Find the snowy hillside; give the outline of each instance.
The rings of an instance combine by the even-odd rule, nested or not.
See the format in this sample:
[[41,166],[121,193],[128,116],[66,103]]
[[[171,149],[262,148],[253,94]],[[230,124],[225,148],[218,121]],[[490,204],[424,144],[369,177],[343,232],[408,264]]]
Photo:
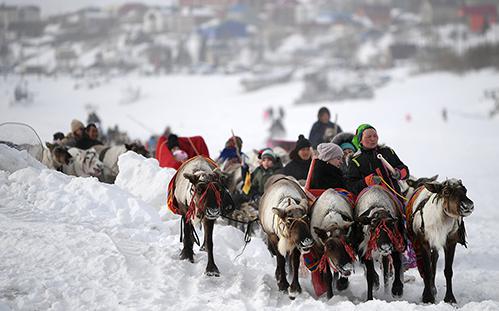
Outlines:
[[[45,168],[25,155],[0,144],[0,310],[274,310],[325,310],[333,307],[339,310],[454,310],[454,306],[442,302],[445,289],[442,254],[436,281],[438,292],[436,305],[420,304],[423,282],[414,269],[406,273],[417,277],[415,282],[405,284],[403,298],[395,299],[382,288],[374,294],[376,300],[366,303],[366,284],[361,266],[357,266],[348,290],[339,293],[331,300],[315,297],[306,273],[302,273],[301,283],[304,291],[294,302],[279,292],[274,277],[275,261],[260,238],[255,237],[240,257],[244,233],[232,227],[216,224],[214,236],[215,259],[221,273],[220,279],[203,276],[207,255],[195,249],[195,264],[179,261],[179,218],[165,210],[166,186],[175,171],[159,168],[155,160],[128,153],[119,158],[120,173],[115,185],[103,184],[92,178],[74,178]],[[360,123],[368,122],[378,129],[380,140],[393,147],[415,176],[440,175],[440,180],[450,176],[462,179],[475,206],[475,211],[466,221],[469,245],[467,249],[458,246],[454,265],[454,292],[461,310],[499,310],[498,225],[499,213],[495,197],[499,189],[495,181],[499,172],[497,135],[499,120],[484,118],[492,104],[482,99],[484,88],[498,87],[499,73],[491,71],[476,72],[461,76],[440,73],[413,77],[401,70],[393,73],[394,81],[378,91],[375,99],[367,101],[346,101],[329,107],[344,130],[351,131]],[[71,118],[85,119],[84,105],[92,102],[107,127],[116,123],[134,137],[147,138],[150,134],[137,120],[159,134],[167,124],[179,135],[202,134],[214,154],[219,151],[232,129],[244,139],[243,150],[262,147],[268,125],[262,119],[262,111],[269,106],[286,108],[285,124],[289,139],[295,140],[299,133],[307,134],[320,105],[295,106],[291,104],[301,91],[301,85],[294,82],[248,94],[240,91],[237,77],[169,76],[160,78],[118,78],[95,89],[73,89],[74,81],[67,78],[28,80],[36,100],[29,106],[9,106],[9,95],[16,80],[10,77],[0,85],[0,122],[19,121],[32,125],[44,140],[50,140],[53,132],[60,130],[68,131]],[[122,90],[128,85],[140,86],[145,96],[132,105],[119,105]],[[449,110],[449,120],[445,123],[440,116],[443,106]]]

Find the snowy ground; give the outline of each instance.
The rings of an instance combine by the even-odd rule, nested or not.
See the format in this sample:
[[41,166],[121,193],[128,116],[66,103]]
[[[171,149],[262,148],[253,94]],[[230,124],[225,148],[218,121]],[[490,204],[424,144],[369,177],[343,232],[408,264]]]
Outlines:
[[[262,239],[254,238],[240,257],[236,258],[243,246],[243,233],[231,227],[219,225],[215,228],[215,259],[222,274],[221,278],[209,278],[203,275],[207,257],[196,249],[195,264],[179,261],[179,219],[165,210],[166,185],[173,174],[172,170],[159,168],[156,161],[129,153],[120,158],[120,174],[115,185],[102,184],[91,178],[74,178],[46,169],[13,150],[0,146],[0,310],[77,310],[250,309],[322,310],[333,307],[342,310],[453,310],[457,307],[440,302],[446,289],[441,265],[437,277],[438,305],[422,305],[419,300],[424,286],[416,271],[408,271],[417,281],[405,284],[404,297],[395,300],[381,288],[375,295],[378,300],[365,303],[366,287],[361,266],[357,268],[349,289],[330,300],[315,297],[304,272],[301,281],[304,293],[294,301],[279,293],[274,278],[275,260],[270,256]],[[482,99],[483,88],[498,87],[499,72],[484,71],[458,76],[443,73],[410,77],[403,71],[397,71],[393,82],[378,91],[374,100],[345,102],[327,107],[339,115],[339,124],[351,132],[359,124],[367,121],[377,128],[382,141],[393,147],[416,176],[440,174],[440,178],[455,177],[462,179],[475,206],[475,212],[467,220],[469,248],[458,247],[454,267],[454,291],[459,307],[465,310],[499,310],[499,266],[495,263],[499,255],[498,226],[494,223],[499,216],[494,197],[499,188],[495,182],[499,169],[496,159],[499,152],[496,135],[499,128],[499,121],[484,118],[492,104]],[[178,77],[119,79],[92,90],[73,90],[73,81],[63,78],[57,80],[33,79],[28,82],[35,93],[35,102],[28,106],[9,106],[9,97],[17,79],[4,79],[0,85],[0,121],[22,121],[30,124],[48,141],[55,130],[68,129],[71,118],[85,119],[84,104],[95,104],[106,125],[117,123],[135,136],[145,138],[150,134],[132,119],[139,120],[158,133],[168,124],[180,135],[203,134],[213,154],[218,152],[232,129],[245,141],[244,149],[260,147],[266,135],[266,125],[261,117],[264,107],[283,105],[286,109],[285,125],[290,139],[308,132],[320,105],[296,106],[290,105],[301,91],[301,85],[295,82],[248,94],[240,90],[237,77]],[[130,84],[141,87],[145,97],[133,105],[119,105],[121,91]],[[440,114],[443,107],[449,109],[449,121],[444,124]]]

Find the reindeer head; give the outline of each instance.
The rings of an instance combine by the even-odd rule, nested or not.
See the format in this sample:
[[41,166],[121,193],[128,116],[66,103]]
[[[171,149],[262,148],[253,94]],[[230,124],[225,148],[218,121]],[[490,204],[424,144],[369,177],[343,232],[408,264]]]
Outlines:
[[207,216],[205,217],[213,221],[223,213],[229,212],[234,209],[234,204],[230,195],[226,189],[222,184],[219,174],[215,172],[211,173],[207,173],[202,171],[199,171],[192,174],[184,173],[184,177],[188,179],[193,186],[193,200],[192,204],[195,204],[200,215],[198,216]]
[[66,148],[57,144],[52,144],[47,142],[46,145],[51,155],[54,168],[58,169],[65,165],[69,164],[70,161],[72,157],[70,153],[68,152]]
[[355,254],[350,242],[351,226],[353,222],[350,222],[340,226],[335,224],[326,230],[314,227],[314,230],[324,246],[324,252],[334,270],[338,271],[341,275],[346,277],[350,275],[353,270],[353,263],[355,260]]
[[305,199],[301,200],[298,204],[292,199],[288,197],[289,203],[286,209],[278,208],[273,208],[273,213],[277,215],[280,220],[279,222],[281,234],[287,238],[289,244],[296,246],[301,253],[308,253],[314,244],[313,238],[310,232],[310,220],[306,212],[307,208],[307,200]]
[[426,183],[431,182],[437,180],[438,176],[438,174],[431,177],[423,177],[416,179],[412,176],[409,176],[409,178],[405,180],[400,180],[399,183],[402,195],[407,196],[409,196],[413,194],[415,190]]
[[443,209],[446,214],[451,217],[465,217],[470,215],[474,209],[474,203],[466,195],[467,191],[466,187],[463,185],[461,180],[454,179],[450,179],[440,183],[436,181],[423,184],[428,191],[437,194],[436,199],[439,200],[443,200]]
[[85,151],[83,155],[82,166],[83,172],[89,175],[90,176],[98,177],[103,173],[103,169],[104,165],[103,164],[99,159],[96,150],[92,148],[90,148]]
[[376,249],[384,256],[391,254],[394,250],[401,252],[405,249],[405,244],[402,233],[403,229],[400,225],[400,221],[396,219],[387,211],[382,209],[374,212],[372,216],[361,216],[358,220],[359,222],[368,227],[370,234],[370,238],[367,245],[366,253],[367,257],[371,256],[371,252]]
[[149,153],[145,147],[141,144],[137,143],[133,143],[129,144],[125,144],[125,148],[130,151],[132,151],[145,157],[148,158],[150,157]]

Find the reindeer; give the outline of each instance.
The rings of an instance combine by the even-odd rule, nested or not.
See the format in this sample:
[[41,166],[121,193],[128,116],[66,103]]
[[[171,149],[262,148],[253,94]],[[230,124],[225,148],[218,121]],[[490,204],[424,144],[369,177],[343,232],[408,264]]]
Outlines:
[[384,284],[386,289],[388,281],[388,256],[391,256],[395,272],[392,287],[392,295],[397,297],[403,295],[403,284],[401,280],[401,255],[404,251],[406,247],[405,240],[405,231],[401,209],[401,203],[386,190],[380,186],[373,186],[364,189],[359,195],[354,209],[356,224],[356,241],[360,243],[358,247],[358,251],[359,257],[366,267],[366,276],[368,288],[367,296],[367,300],[373,300],[373,285],[379,286],[379,279],[374,267],[374,260],[381,257],[383,265]]
[[196,156],[182,165],[177,172],[169,186],[168,205],[175,212],[181,215],[184,222],[183,237],[183,248],[180,255],[180,259],[187,260],[194,262],[193,254],[194,232],[194,224],[202,222],[204,230],[204,242],[208,255],[208,260],[205,272],[206,275],[219,277],[220,273],[215,263],[213,253],[213,239],[212,239],[214,224],[217,218],[223,214],[230,212],[235,207],[227,190],[222,184],[220,175],[216,165],[212,160],[201,156]]
[[63,165],[69,165],[72,158],[71,154],[67,150],[66,148],[61,146],[57,144],[52,144],[46,141],[46,146],[48,149],[43,148],[42,155],[42,163],[46,166],[51,169],[56,169],[54,170],[62,171]]
[[[309,229],[308,204],[306,195],[299,185],[294,181],[286,178],[282,178],[269,185],[270,181],[267,183],[267,187],[259,203],[259,217],[261,226],[263,230],[267,235],[268,241],[268,247],[271,254],[277,257],[277,264],[275,275],[277,282],[280,291],[288,291],[289,299],[295,299],[298,294],[301,293],[301,287],[299,283],[298,276],[300,261],[300,253],[305,253],[309,252],[314,243]],[[285,264],[287,255],[289,255],[293,272],[293,279],[290,287],[286,277]]]
[[314,250],[320,259],[319,269],[325,272],[325,280],[327,284],[327,296],[330,300],[333,296],[331,268],[335,271],[335,276],[341,274],[340,282],[337,283],[337,290],[344,290],[348,285],[348,277],[353,270],[353,264],[356,259],[354,251],[350,241],[351,226],[353,223],[353,207],[351,202],[344,196],[332,189],[328,189],[317,199],[312,207],[311,221],[312,235],[316,243],[315,244]]
[[414,193],[416,189],[428,182],[436,181],[438,177],[438,174],[431,177],[424,177],[416,178],[412,175],[407,178],[407,179],[398,181],[401,191],[401,195],[407,198],[411,198]]
[[421,300],[425,303],[434,303],[436,294],[435,279],[439,250],[444,249],[445,257],[445,265],[444,272],[446,280],[446,293],[443,301],[450,303],[457,303],[452,288],[452,279],[453,273],[452,266],[454,258],[456,244],[460,243],[466,247],[464,222],[463,218],[468,216],[473,212],[474,204],[467,196],[467,190],[461,180],[450,179],[441,183],[436,181],[428,182],[418,189],[412,197],[407,206],[406,212],[407,218],[407,226],[417,257],[418,269],[424,281],[424,289]]
[[62,170],[65,174],[82,177],[87,177],[91,176],[99,178],[103,171],[103,164],[98,158],[96,151],[92,148],[85,150],[80,149],[76,148],[71,148],[67,151],[71,156],[71,160],[66,164],[62,165]]
[[130,144],[126,144],[113,146],[109,146],[97,145],[93,147],[97,152],[99,156],[99,160],[103,162],[103,172],[101,177],[101,181],[108,183],[114,183],[115,180],[119,172],[118,162],[119,156],[127,152],[128,151],[132,151],[145,157],[148,158],[149,154],[143,145],[136,143],[132,143]]

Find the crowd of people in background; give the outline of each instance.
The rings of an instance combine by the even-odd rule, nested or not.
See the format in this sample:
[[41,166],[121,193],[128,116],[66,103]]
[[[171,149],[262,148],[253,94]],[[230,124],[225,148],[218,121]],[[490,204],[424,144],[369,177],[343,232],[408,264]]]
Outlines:
[[[345,189],[354,194],[358,194],[365,187],[379,185],[399,191],[398,181],[409,176],[408,168],[398,157],[392,148],[378,144],[378,133],[372,125],[362,123],[354,133],[343,132],[342,128],[335,122],[331,122],[331,114],[328,108],[323,107],[318,110],[317,120],[311,127],[308,139],[300,134],[289,155],[290,161],[286,163],[269,147],[257,151],[258,165],[250,168],[249,157],[243,151],[243,139],[234,135],[228,138],[221,153],[214,159],[222,169],[233,164],[240,164],[242,181],[238,189],[243,201],[257,201],[263,195],[267,179],[276,174],[293,177],[304,186],[314,159],[315,163],[310,180],[310,187],[314,189],[324,189],[333,188]],[[168,126],[161,136],[151,136],[145,145],[150,155],[158,159],[160,166],[178,169],[184,162],[197,155],[210,157],[207,145],[201,136],[179,137]],[[86,125],[75,119],[70,122],[70,132],[66,134],[58,132],[53,135],[54,143],[70,148],[88,149],[98,145],[112,144],[101,132],[97,123],[91,122]],[[377,155],[382,155],[395,169],[395,173],[388,171]],[[94,112],[89,121],[101,122]]]

